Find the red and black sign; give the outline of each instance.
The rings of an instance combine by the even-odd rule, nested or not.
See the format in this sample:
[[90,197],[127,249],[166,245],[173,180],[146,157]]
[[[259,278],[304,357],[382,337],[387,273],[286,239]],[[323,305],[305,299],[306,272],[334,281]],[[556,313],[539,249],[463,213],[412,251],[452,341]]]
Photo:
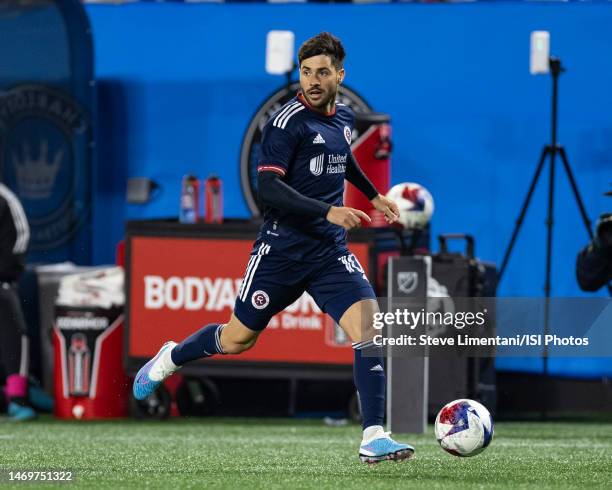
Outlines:
[[[130,285],[128,293],[129,313],[128,356],[139,358],[151,358],[166,340],[180,341],[206,324],[227,322],[232,312],[252,248],[252,239],[204,239],[140,236],[134,236],[129,241],[129,269]],[[311,297],[305,293],[294,303],[273,318],[254,348],[237,356],[231,355],[217,356],[206,362],[241,362],[256,361],[281,363],[352,364],[353,354],[349,340],[331,318],[322,312]],[[367,270],[368,261],[368,245],[364,243],[351,244],[351,250]],[[263,293],[253,299],[263,304],[269,300]]]

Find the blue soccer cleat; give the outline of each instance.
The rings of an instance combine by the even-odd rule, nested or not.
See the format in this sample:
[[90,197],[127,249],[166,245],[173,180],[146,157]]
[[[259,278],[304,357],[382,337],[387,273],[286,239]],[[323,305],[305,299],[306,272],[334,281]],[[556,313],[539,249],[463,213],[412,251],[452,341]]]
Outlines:
[[164,344],[156,355],[139,370],[135,378],[133,386],[133,395],[138,400],[143,400],[152,394],[164,380],[180,368],[172,362],[170,354],[172,350],[177,344],[173,341],[169,341]]
[[10,402],[8,408],[8,417],[10,421],[15,422],[22,422],[31,420],[36,419],[37,415],[33,408],[27,405],[22,405],[14,402]]
[[372,464],[378,463],[386,460],[399,461],[412,458],[415,452],[414,448],[410,445],[398,443],[391,438],[389,433],[384,433],[384,437],[377,438],[371,441],[366,444],[362,444],[359,451],[360,460],[365,463]]
[[28,400],[34,409],[46,412],[52,412],[54,404],[53,398],[46,393],[40,386],[36,381],[30,380],[28,390]]

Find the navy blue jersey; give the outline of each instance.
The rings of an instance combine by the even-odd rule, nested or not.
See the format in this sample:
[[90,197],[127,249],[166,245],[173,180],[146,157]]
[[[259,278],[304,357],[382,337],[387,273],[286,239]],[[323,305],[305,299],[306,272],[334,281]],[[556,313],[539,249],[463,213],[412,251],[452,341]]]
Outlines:
[[[344,104],[336,104],[333,113],[326,115],[311,109],[299,94],[292,99],[270,118],[263,130],[261,152],[257,171],[273,171],[279,174],[285,183],[303,195],[336,206],[343,206],[344,180],[347,161],[350,157],[350,146],[355,114]],[[265,206],[264,211],[264,220],[255,247],[262,241],[271,245],[272,250],[293,260],[306,261],[317,261],[332,254],[349,253],[346,244],[346,231],[342,227],[333,224],[322,217],[308,217]]]

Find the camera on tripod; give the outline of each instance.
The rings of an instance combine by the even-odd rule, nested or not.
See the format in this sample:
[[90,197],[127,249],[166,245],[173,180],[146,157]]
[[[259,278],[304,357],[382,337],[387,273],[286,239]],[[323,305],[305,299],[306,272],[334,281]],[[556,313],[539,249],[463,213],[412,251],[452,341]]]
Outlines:
[[612,213],[608,212],[601,215],[598,220],[594,236],[590,243],[579,252],[576,262],[576,274],[579,286],[582,290],[591,292],[596,291],[608,283],[612,278]]

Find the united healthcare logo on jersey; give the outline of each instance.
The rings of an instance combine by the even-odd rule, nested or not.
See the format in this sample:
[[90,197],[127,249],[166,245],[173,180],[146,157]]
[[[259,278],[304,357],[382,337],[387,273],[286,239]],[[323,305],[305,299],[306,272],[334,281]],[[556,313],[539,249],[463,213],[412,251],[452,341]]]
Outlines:
[[67,93],[44,85],[26,84],[16,86],[5,92],[0,92],[0,179],[15,191],[25,208],[32,231],[30,250],[45,250],[57,247],[69,241],[76,230],[85,219],[88,211],[89,177],[88,162],[78,161],[75,155],[88,155],[87,143],[84,137],[89,127],[89,121],[83,108]]
[[310,159],[310,169],[311,173],[315,176],[319,176],[322,174],[325,160],[325,154],[321,154],[317,156]]

